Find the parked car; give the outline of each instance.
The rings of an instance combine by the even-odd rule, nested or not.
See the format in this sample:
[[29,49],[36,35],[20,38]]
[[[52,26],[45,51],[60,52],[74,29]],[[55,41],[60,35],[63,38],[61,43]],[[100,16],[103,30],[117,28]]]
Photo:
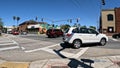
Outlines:
[[68,44],[72,44],[74,48],[80,48],[82,44],[95,43],[100,43],[101,45],[105,45],[107,43],[108,39],[108,37],[104,34],[99,33],[93,29],[87,28],[82,28],[78,27],[74,28],[70,27],[72,28],[67,29],[64,34],[63,41],[63,42]]
[[12,34],[15,35],[19,35],[19,31],[13,31]]
[[115,38],[120,38],[120,33],[116,33],[118,34],[113,34],[112,37]]
[[27,31],[23,31],[22,30],[21,35],[27,35]]
[[48,29],[46,33],[47,36],[50,37],[56,37],[63,36],[63,31],[60,29]]

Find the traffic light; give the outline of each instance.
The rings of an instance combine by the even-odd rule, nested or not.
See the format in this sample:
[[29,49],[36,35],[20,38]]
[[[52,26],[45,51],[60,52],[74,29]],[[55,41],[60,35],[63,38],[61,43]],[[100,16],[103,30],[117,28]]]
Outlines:
[[72,19],[70,19],[70,23],[72,23]]
[[102,0],[102,5],[105,5],[105,0]]
[[79,22],[79,19],[75,20],[78,22]]
[[43,18],[41,20],[43,23]]

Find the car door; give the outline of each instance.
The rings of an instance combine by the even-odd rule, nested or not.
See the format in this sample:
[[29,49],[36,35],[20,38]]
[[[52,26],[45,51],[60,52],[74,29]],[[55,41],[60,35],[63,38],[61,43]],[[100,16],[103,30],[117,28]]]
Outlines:
[[82,43],[90,43],[91,42],[91,38],[90,35],[92,35],[88,33],[88,29],[86,28],[80,28],[79,36],[78,36],[82,41]]
[[89,34],[90,38],[89,36],[90,40],[90,42],[92,43],[96,42],[94,43],[99,42],[99,33],[93,29],[88,29]]

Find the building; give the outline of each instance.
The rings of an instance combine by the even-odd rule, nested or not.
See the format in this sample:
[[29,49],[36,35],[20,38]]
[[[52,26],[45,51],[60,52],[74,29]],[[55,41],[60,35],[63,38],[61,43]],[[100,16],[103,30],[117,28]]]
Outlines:
[[30,21],[26,21],[20,24],[19,25],[19,29],[20,33],[22,31],[27,31],[28,24],[29,25],[33,25],[38,24],[38,22],[31,20]]
[[27,29],[29,33],[39,33],[37,32],[42,33],[46,33],[46,31],[48,28],[48,24],[44,22],[38,22],[38,24],[30,25],[27,26]]
[[115,8],[113,9],[104,9],[101,11],[100,24],[100,32],[103,33],[110,35],[111,35],[115,33],[120,33],[120,8]]
[[25,31],[29,33],[36,33],[40,32],[43,28],[46,29],[48,29],[49,28],[47,23],[45,22],[37,22],[33,20],[29,20],[31,21],[26,21],[20,24],[19,25],[19,32]]

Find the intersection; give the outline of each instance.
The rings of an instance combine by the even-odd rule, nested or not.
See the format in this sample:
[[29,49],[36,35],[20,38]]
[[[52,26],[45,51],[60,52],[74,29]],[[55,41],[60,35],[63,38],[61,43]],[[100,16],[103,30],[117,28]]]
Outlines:
[[[35,61],[37,59],[41,60],[42,59],[48,59],[61,58],[60,54],[61,54],[66,57],[69,58],[76,58],[76,59],[81,57],[96,56],[116,55],[119,55],[120,51],[119,49],[120,47],[119,45],[120,41],[118,38],[117,40],[110,37],[109,38],[109,43],[108,41],[107,45],[103,46],[95,45],[87,45],[83,46],[79,49],[75,49],[71,47],[64,45],[62,41],[62,37],[56,38],[47,38],[47,36],[45,35],[17,35],[19,36],[8,35],[7,37],[3,37],[5,38],[0,40],[6,41],[5,42],[4,45],[5,46],[0,46],[1,47],[0,50],[0,56],[3,60],[4,59],[12,61],[24,61],[28,62],[31,61]],[[100,53],[96,52],[98,51],[102,51]],[[114,46],[112,45],[113,43],[114,45]],[[9,40],[7,41],[4,40]],[[20,58],[23,57],[25,58]]]

